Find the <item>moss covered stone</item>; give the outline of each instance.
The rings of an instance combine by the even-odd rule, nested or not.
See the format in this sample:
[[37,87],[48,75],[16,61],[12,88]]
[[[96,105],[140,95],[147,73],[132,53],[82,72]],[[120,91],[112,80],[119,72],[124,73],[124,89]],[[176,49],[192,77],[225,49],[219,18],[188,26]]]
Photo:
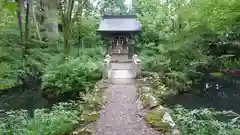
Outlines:
[[143,93],[140,97],[140,98],[142,102],[143,107],[146,108],[152,108],[157,106],[161,103],[159,101],[161,100],[157,100],[157,98],[151,93]]
[[145,117],[144,118],[147,123],[151,125],[151,127],[158,131],[169,132],[171,131],[171,127],[169,123],[163,121],[163,117],[165,113],[163,110],[157,109],[155,109],[147,113]]
[[99,113],[95,112],[94,112],[87,114],[83,115],[83,120],[88,123],[94,122],[98,120],[100,116]]
[[97,133],[93,130],[93,129],[85,127],[86,128],[84,128],[77,130],[70,134],[71,135],[93,135]]

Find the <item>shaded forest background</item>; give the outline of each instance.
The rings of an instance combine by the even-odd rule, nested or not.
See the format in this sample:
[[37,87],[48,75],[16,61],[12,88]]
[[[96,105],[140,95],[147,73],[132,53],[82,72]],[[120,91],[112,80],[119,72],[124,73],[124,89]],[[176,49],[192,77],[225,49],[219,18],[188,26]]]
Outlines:
[[[164,2],[153,0],[143,0],[133,1],[129,6],[118,0],[114,1],[68,0],[22,0],[10,1],[0,0],[0,62],[0,108],[8,112],[2,114],[0,128],[0,134],[7,135],[16,133],[20,135],[40,134],[53,135],[59,133],[63,134],[71,132],[77,126],[86,124],[81,118],[86,114],[100,107],[101,99],[94,89],[96,82],[102,78],[102,63],[105,53],[107,44],[96,31],[102,14],[136,14],[142,25],[142,33],[136,37],[136,53],[140,56],[143,63],[143,77],[149,77],[152,85],[155,89],[161,91],[163,86],[170,92],[176,94],[197,91],[194,87],[204,80],[207,74],[212,77],[239,84],[240,68],[240,3],[236,0],[169,0]],[[191,111],[179,110],[179,106],[174,114],[182,132],[186,134],[205,134],[234,135],[239,133],[239,115],[234,115],[235,121],[231,123],[216,122],[213,115],[207,115],[209,111],[199,110],[198,114],[209,120],[202,121],[192,113],[188,115]],[[191,119],[196,120],[193,128],[189,129]],[[48,108],[47,111],[41,108]],[[58,103],[63,101],[68,103]],[[19,109],[29,110],[24,111]]]

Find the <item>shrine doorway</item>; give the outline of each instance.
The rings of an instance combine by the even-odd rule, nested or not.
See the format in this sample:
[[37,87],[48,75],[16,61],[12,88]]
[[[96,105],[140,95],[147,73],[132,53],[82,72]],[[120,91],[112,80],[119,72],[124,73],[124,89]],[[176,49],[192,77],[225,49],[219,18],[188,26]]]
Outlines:
[[124,53],[128,53],[128,51],[127,38],[123,36],[116,36],[112,38],[112,53],[117,53],[121,54]]

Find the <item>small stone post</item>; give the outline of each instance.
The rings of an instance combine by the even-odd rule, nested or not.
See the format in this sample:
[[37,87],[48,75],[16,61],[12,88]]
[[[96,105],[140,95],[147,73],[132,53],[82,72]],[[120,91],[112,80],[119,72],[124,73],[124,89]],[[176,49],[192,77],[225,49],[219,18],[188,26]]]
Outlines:
[[132,36],[129,38],[127,45],[128,43],[128,57],[129,59],[133,57],[134,52],[134,48],[135,42]]
[[134,54],[136,55],[133,55],[133,69],[136,75],[136,79],[137,78],[140,76],[141,70],[141,62],[138,56],[139,55]]
[[108,77],[108,73],[110,69],[111,71],[111,56],[107,55],[106,56],[104,60],[103,71],[103,79],[107,79]]

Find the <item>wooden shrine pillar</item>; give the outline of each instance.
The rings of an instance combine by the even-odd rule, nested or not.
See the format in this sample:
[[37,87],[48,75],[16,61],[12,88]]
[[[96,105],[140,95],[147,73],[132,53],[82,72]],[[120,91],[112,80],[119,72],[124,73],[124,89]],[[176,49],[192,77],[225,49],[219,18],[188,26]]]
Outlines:
[[107,44],[106,48],[107,52],[105,52],[109,55],[111,55],[112,47],[112,37],[107,37]]

